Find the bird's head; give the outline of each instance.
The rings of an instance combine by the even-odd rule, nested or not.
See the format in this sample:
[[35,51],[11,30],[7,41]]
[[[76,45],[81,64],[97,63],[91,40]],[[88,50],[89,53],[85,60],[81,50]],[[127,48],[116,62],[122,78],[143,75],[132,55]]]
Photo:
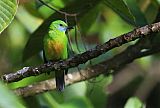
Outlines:
[[50,26],[50,30],[58,30],[62,32],[64,32],[68,29],[68,25],[63,21],[61,20],[57,20],[53,22],[52,23]]

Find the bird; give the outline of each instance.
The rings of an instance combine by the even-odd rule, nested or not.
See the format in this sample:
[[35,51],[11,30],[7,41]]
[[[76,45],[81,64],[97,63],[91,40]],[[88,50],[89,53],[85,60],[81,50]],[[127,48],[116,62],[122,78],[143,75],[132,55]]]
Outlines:
[[[47,35],[44,36],[43,43],[43,50],[44,62],[46,63],[51,62],[55,62],[60,60],[64,60],[68,58],[68,51],[67,47],[68,43],[68,39],[66,33],[67,29],[73,28],[72,27],[68,27],[67,23],[63,22],[65,21],[59,20],[55,20],[57,21],[53,21],[49,27],[49,29]],[[55,73],[56,87],[58,91],[63,91],[65,87],[65,81],[64,77],[68,70],[57,70],[59,71],[55,71]]]

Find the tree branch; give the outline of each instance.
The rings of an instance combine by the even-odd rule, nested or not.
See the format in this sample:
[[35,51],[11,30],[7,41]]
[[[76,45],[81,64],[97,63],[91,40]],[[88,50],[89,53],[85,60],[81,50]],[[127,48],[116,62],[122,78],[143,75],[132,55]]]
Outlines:
[[144,37],[151,33],[156,32],[158,32],[160,29],[160,22],[159,22],[157,23],[156,23],[135,29],[132,31],[128,33],[121,35],[120,36],[110,40],[107,42],[101,45],[97,45],[94,49],[91,49],[81,54],[79,54],[68,59],[63,61],[54,62],[40,65],[41,66],[33,67],[24,67],[24,68],[20,70],[15,73],[6,74],[1,77],[2,78],[4,82],[10,83],[11,82],[15,82],[23,79],[24,78],[31,76],[36,76],[40,74],[56,70],[60,70],[67,69],[69,68],[78,66],[78,65],[86,62],[89,60],[99,56],[99,55],[103,54],[108,51],[116,47],[118,47],[122,45],[131,41],[133,41],[139,38]]
[[[93,78],[101,74],[106,74],[112,71],[113,72],[114,72],[125,66],[126,64],[130,63],[134,60],[138,58],[139,58],[150,55],[150,54],[154,54],[159,52],[160,51],[159,44],[155,45],[149,49],[145,51],[142,52],[143,48],[141,48],[145,46],[145,44],[140,43],[130,46],[124,51],[110,59],[93,66],[90,67],[86,69],[80,70],[80,72],[73,72],[72,74],[68,74],[65,78],[66,78],[66,85],[69,85],[78,82]],[[24,87],[19,88],[14,90],[14,91],[17,95],[25,97],[30,96],[34,96],[32,95],[38,94],[43,92],[52,90],[56,89],[55,80],[53,79],[44,81],[31,85]]]

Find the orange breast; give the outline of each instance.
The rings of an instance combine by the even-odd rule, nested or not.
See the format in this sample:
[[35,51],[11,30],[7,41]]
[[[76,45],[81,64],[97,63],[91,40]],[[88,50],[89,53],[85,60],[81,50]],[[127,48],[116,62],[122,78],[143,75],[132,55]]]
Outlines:
[[48,55],[47,53],[49,59],[58,60],[60,59],[62,55],[64,50],[64,46],[62,42],[56,41],[49,41],[48,43],[48,47],[47,51]]

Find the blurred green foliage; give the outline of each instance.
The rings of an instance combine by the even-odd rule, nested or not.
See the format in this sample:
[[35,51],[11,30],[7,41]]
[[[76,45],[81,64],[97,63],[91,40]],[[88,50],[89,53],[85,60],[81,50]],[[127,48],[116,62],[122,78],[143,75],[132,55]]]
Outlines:
[[142,101],[141,103],[141,99],[140,101],[137,97],[132,97],[129,99],[128,100],[124,108],[143,108],[144,107]]
[[25,108],[25,107],[22,103],[21,99],[20,99],[16,96],[14,95],[16,94],[12,94],[14,93],[9,90],[8,89],[1,81],[0,83],[0,91],[1,89],[0,98],[1,96],[0,101],[0,108]]
[[[153,23],[159,11],[159,0],[92,0],[83,0],[79,1],[75,0],[43,0],[48,4],[52,6],[58,10],[62,10],[71,13],[77,12],[81,14],[75,18],[68,18],[68,23],[73,26],[79,29],[76,31],[77,35],[78,43],[76,43],[75,38],[75,29],[70,32],[72,42],[72,46],[77,54],[86,50],[84,47],[84,42],[87,49],[93,48],[95,45],[103,43],[114,37],[130,31],[135,27],[142,26],[151,23]],[[60,16],[58,12],[47,7],[42,4],[37,0],[34,1],[30,0],[19,0],[20,3],[16,15],[14,19],[7,29],[2,32],[0,38],[0,69],[1,75],[9,72],[13,72],[25,66],[35,66],[43,63],[42,50],[42,41],[43,37],[47,32],[49,24],[54,20],[59,19],[65,20],[65,16],[63,15]],[[106,76],[101,75],[96,78],[86,81],[74,84],[66,87],[65,91],[61,93],[54,91],[44,93],[31,97],[23,99],[24,103],[26,104],[22,105],[18,99],[11,93],[7,89],[3,84],[0,84],[1,96],[6,98],[0,98],[0,106],[3,108],[20,108],[26,106],[26,107],[57,108],[105,108],[108,102],[110,94],[106,92],[107,85],[111,83],[113,79],[114,79],[112,75]],[[43,74],[36,77],[30,77],[18,82],[9,84],[8,87],[13,89],[31,84],[54,77],[54,75],[45,75]],[[115,55],[124,50],[130,43],[118,48],[117,48],[103,55],[92,60],[92,64],[96,64]],[[152,57],[145,57],[147,58],[138,60],[137,64],[145,70],[148,70],[149,66],[152,62]],[[136,97],[127,101],[125,108],[131,108],[130,106],[137,108],[142,104]],[[88,67],[89,63],[86,63],[86,65],[81,65],[80,68]],[[75,71],[77,69],[71,69],[71,71]],[[79,47],[80,51],[78,51],[77,46]],[[0,20],[1,18],[1,10],[0,12]],[[1,7],[1,0],[0,2],[0,9]],[[15,9],[17,3],[13,8]],[[0,24],[2,24],[1,19]],[[1,27],[0,31],[2,31]]]
[[15,14],[17,9],[18,3],[17,5],[17,0],[10,0],[12,1],[8,0],[10,1],[2,0],[0,2],[0,11],[1,9],[0,14],[0,33],[8,26],[14,17]]

